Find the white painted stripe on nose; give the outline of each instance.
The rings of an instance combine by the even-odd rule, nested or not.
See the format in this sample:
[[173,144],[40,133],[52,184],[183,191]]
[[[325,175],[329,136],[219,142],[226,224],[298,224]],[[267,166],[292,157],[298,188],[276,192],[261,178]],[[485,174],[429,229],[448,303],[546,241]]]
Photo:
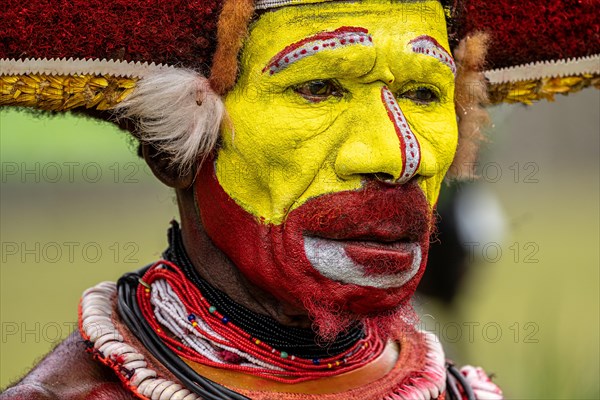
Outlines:
[[394,126],[400,140],[403,159],[403,166],[401,175],[396,183],[403,184],[407,182],[415,176],[420,164],[421,158],[421,153],[420,146],[416,137],[412,131],[399,105],[396,100],[394,95],[385,85],[382,89],[382,99],[388,111],[388,115]]

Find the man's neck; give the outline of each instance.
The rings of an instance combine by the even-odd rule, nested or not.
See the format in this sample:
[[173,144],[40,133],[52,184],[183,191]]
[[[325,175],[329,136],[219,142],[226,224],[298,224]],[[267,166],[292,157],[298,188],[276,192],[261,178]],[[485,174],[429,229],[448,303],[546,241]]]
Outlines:
[[311,322],[305,310],[281,302],[270,294],[254,285],[246,279],[226,256],[213,244],[200,224],[187,224],[183,222],[182,231],[183,246],[190,261],[199,275],[211,285],[223,292],[235,302],[252,311],[260,314],[267,315],[282,325],[301,328],[310,328]]
[[279,343],[297,347],[302,344],[307,351],[301,356],[310,358],[325,351],[330,355],[340,353],[349,348],[364,336],[364,328],[362,323],[355,322],[333,339],[325,344],[312,328],[313,322],[304,307],[284,303],[268,292],[251,283],[222,251],[216,247],[205,231],[195,206],[193,190],[180,190],[176,192],[182,221],[181,232],[181,250],[194,272],[214,289],[218,290],[228,298],[224,302],[230,304],[241,318],[230,318],[236,325],[247,331],[256,328],[255,333],[264,332],[262,340],[268,343],[273,337],[267,333],[273,331],[273,326],[278,333]]

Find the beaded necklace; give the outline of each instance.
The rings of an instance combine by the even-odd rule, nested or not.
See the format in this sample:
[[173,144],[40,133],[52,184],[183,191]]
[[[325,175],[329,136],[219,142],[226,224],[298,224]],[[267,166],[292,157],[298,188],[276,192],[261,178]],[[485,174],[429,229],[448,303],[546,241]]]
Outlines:
[[235,324],[214,305],[210,304],[200,290],[185,275],[177,265],[165,260],[153,264],[144,275],[137,290],[137,301],[143,316],[150,326],[170,349],[181,357],[205,365],[229,369],[288,383],[300,382],[339,374],[359,368],[380,355],[385,346],[385,342],[374,334],[373,328],[367,325],[364,337],[342,353],[330,357],[320,358],[303,358],[278,349],[253,336]]
[[[79,310],[79,328],[87,350],[106,366],[111,368],[129,389],[140,399],[189,400],[248,400],[249,398],[199,375],[171,351],[153,329],[149,327],[138,306],[137,297],[138,290],[146,287],[138,283],[148,266],[137,272],[125,274],[116,285],[111,282],[104,282],[85,291],[81,299]],[[426,346],[425,362],[415,370],[410,362],[401,367],[413,370],[409,378],[396,382],[385,382],[385,395],[368,396],[374,389],[373,385],[379,386],[379,381],[369,384],[362,398],[408,399],[440,399],[445,395],[448,400],[475,400],[474,389],[480,394],[479,398],[501,399],[501,392],[479,368],[465,367],[459,371],[450,364],[444,365],[444,354],[438,339],[434,334],[426,332],[417,332],[418,346]],[[115,300],[117,300],[118,314],[140,342],[130,342],[113,323],[115,316]],[[327,398],[339,400],[347,393],[349,398],[359,398],[345,392],[322,395]],[[157,370],[155,366],[157,361],[169,370],[175,378],[165,375],[164,370]],[[284,393],[273,393],[274,398],[291,398]],[[156,359],[152,361],[146,358],[145,351],[150,352]],[[413,352],[408,341],[403,351]],[[306,398],[317,398],[309,394]],[[306,397],[299,395],[298,399]]]

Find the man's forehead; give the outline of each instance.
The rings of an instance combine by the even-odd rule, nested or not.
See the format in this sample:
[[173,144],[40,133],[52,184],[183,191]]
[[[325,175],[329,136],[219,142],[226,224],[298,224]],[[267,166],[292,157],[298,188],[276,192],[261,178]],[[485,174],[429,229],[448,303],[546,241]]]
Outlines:
[[388,1],[374,0],[349,2],[345,1],[320,1],[316,0],[310,1],[301,0],[295,5],[273,9],[263,14],[260,19],[281,13],[285,14],[286,23],[297,25],[307,25],[323,22],[334,22],[338,20],[358,19],[366,15],[388,15],[392,9],[395,17],[399,24],[406,23],[409,19],[414,20],[416,19],[423,23],[432,22],[445,22],[446,16],[444,9],[438,0]]
[[[316,55],[320,52],[328,52],[331,54],[339,53],[341,49],[348,47],[373,47],[373,39],[366,29],[351,27],[342,27],[333,31],[328,31],[308,37],[287,46],[273,57],[261,72],[271,75],[277,74],[282,71],[298,62]],[[414,53],[419,53],[435,59],[450,68],[453,74],[456,75],[456,67],[450,53],[432,37],[428,35],[421,35],[408,42]]]
[[[269,76],[276,75],[292,66],[301,65],[310,65],[302,61],[317,56],[318,62],[327,62],[338,59],[343,63],[353,60],[372,66],[375,55],[374,45],[385,52],[410,51],[412,41],[418,38],[428,37],[436,46],[435,54],[445,54],[441,62],[447,64],[451,58],[447,41],[446,23],[442,6],[435,0],[414,2],[387,2],[375,1],[353,2],[335,2],[285,7],[263,14],[252,28],[250,37],[246,45],[243,65],[256,69]],[[430,50],[424,49],[424,53]]]
[[[251,41],[255,41],[259,47],[252,50],[267,55],[271,58],[286,48],[307,38],[329,31],[343,30],[348,27],[368,31],[369,35],[379,35],[382,30],[387,35],[408,35],[409,40],[419,36],[424,33],[434,37],[443,43],[446,38],[446,23],[444,11],[440,3],[434,0],[403,2],[364,1],[360,2],[328,2],[297,6],[283,7],[264,14],[255,22],[251,30]],[[415,33],[411,38],[410,32]]]
[[[356,2],[360,2],[355,0],[354,1],[342,0],[344,1],[336,0],[257,0],[255,4],[255,10],[259,11],[262,10],[271,10],[283,7],[321,4],[335,2],[343,2],[347,3]],[[392,3],[401,4],[421,4],[426,2],[428,0],[379,0],[379,2],[388,4]],[[446,6],[452,1],[448,0],[437,1],[444,6]]]

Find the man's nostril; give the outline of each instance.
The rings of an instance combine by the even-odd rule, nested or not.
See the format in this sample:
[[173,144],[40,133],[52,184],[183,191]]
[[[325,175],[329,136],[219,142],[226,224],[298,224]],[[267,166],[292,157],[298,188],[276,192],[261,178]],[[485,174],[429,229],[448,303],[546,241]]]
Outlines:
[[396,180],[393,175],[386,173],[381,172],[379,173],[372,174],[373,177],[380,182],[389,183],[391,184],[396,182]]

